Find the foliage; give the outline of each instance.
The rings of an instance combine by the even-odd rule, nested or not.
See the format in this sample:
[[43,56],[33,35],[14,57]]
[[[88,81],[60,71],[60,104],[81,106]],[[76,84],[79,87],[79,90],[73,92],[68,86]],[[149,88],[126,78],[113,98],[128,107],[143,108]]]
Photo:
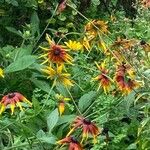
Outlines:
[[[0,110],[1,114],[0,119],[0,149],[9,150],[47,150],[51,149],[56,150],[64,150],[68,148],[68,144],[75,144],[77,149],[80,150],[80,146],[87,150],[99,150],[103,149],[116,150],[135,150],[149,150],[150,140],[150,132],[149,128],[150,124],[150,105],[149,101],[150,93],[150,67],[150,26],[149,21],[150,19],[149,6],[147,1],[138,4],[134,3],[131,8],[125,3],[120,9],[121,1],[116,1],[108,2],[96,0],[87,1],[71,0],[52,0],[0,0],[0,28],[1,32],[0,37]],[[14,92],[21,93],[22,97],[13,96]],[[26,100],[32,101],[32,108],[28,104]],[[16,107],[13,115],[10,114],[10,108],[12,112],[15,106]],[[130,11],[128,15],[126,9],[128,6]],[[62,141],[65,137],[67,142]]]

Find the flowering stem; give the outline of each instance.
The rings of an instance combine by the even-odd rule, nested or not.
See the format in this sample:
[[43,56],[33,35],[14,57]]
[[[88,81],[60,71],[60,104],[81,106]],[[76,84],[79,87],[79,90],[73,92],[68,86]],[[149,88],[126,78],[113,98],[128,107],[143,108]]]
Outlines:
[[73,99],[72,95],[67,87],[66,88],[66,89],[72,100],[74,104],[74,105],[76,108],[79,114],[82,116],[82,114],[80,110],[76,104],[74,99]]
[[[44,34],[48,27],[50,23],[50,21],[54,16],[57,10],[58,6],[58,4],[57,4],[54,11],[47,24],[43,31],[37,40],[38,41],[34,44],[33,49],[35,47],[41,38]],[[35,53],[37,51],[38,47],[32,52]]]

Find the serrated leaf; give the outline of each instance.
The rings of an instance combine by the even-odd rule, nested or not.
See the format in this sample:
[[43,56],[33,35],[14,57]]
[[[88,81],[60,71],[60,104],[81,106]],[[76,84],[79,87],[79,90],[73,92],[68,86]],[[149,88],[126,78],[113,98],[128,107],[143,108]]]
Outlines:
[[36,59],[35,58],[34,56],[30,55],[26,56],[25,56],[18,59],[14,62],[9,65],[9,66],[5,68],[5,73],[9,73],[18,71],[23,70],[27,68],[34,63]]
[[59,114],[58,109],[55,109],[55,110],[51,112],[47,119],[47,124],[49,131],[50,132],[51,132],[53,128],[54,128],[57,123],[59,118]]
[[85,94],[79,99],[79,103],[78,104],[79,108],[82,112],[87,108],[88,108],[94,99],[97,95],[98,94],[94,91],[91,91]]

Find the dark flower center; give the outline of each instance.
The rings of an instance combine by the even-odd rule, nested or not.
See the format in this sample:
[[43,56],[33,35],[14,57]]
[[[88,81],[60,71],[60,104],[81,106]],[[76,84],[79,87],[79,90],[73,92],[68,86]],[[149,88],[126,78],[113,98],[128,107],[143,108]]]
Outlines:
[[103,127],[102,134],[108,134],[109,128],[105,127],[104,129]]
[[60,55],[61,51],[61,49],[59,48],[55,48],[54,51],[54,55],[56,56]]
[[71,142],[74,143],[78,144],[78,142],[76,138],[75,137],[71,137]]
[[60,102],[58,103],[60,103],[64,104],[65,102],[63,99],[58,101]]
[[88,119],[84,119],[83,122],[85,124],[90,125],[91,123],[92,122]]
[[15,97],[15,93],[10,93],[9,95],[8,93],[8,98],[12,98]]
[[141,45],[145,45],[147,43],[143,40],[141,40],[140,43]]

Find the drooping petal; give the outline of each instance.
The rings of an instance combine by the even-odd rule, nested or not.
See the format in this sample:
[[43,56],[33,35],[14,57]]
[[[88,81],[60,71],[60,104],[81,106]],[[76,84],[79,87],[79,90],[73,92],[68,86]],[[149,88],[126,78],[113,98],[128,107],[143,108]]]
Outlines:
[[5,110],[6,106],[3,104],[1,104],[0,113],[1,115]]
[[11,111],[11,115],[13,115],[15,107],[15,103],[11,103],[10,105]]

